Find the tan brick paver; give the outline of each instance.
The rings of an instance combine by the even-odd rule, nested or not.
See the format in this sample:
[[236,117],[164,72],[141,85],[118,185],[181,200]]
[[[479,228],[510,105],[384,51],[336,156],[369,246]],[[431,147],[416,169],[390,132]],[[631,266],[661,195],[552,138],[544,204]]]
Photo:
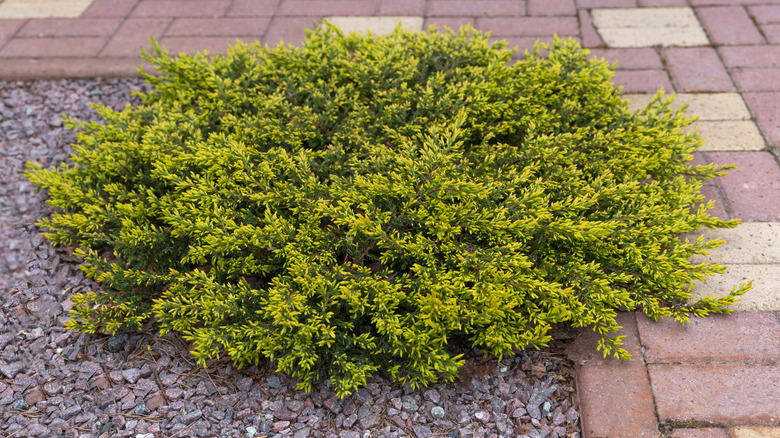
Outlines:
[[709,41],[691,8],[627,8],[625,9],[598,9],[591,11],[594,25],[609,47],[641,47],[661,45],[694,46],[708,45]]
[[376,35],[388,35],[400,24],[402,28],[413,31],[418,31],[422,30],[423,21],[421,17],[395,17],[391,16],[373,17],[327,17],[327,19],[347,33],[355,32],[362,33],[369,31]]
[[67,17],[74,18],[80,16],[91,4],[93,0],[4,0],[0,5],[0,19],[54,18],[55,17]]

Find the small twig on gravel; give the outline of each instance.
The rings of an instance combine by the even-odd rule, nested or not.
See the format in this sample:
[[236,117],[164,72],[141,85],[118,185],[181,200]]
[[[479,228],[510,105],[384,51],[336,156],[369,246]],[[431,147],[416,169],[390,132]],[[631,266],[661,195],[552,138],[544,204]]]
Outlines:
[[159,416],[144,416],[136,414],[132,414],[122,413],[121,412],[116,414],[116,415],[120,415],[127,418],[130,418],[142,420],[149,422],[159,422],[165,419],[165,417]]
[[183,428],[178,430],[177,432],[170,436],[170,438],[174,438],[175,437],[189,428],[194,422],[187,425]]
[[23,430],[25,429],[23,428],[19,428],[5,438],[11,438],[15,436],[18,433]]
[[166,404],[170,404],[170,401],[165,393],[165,389],[162,383],[158,373],[156,369],[154,367],[152,370],[155,378],[155,381]]
[[25,411],[21,411],[14,409],[13,410],[13,411],[20,415],[24,416],[28,418],[35,418],[39,417],[43,415],[43,411],[33,411],[29,410]]
[[109,384],[109,387],[113,388],[114,385],[111,378],[110,377],[109,371],[107,370],[107,366],[103,363],[100,364],[100,365]]

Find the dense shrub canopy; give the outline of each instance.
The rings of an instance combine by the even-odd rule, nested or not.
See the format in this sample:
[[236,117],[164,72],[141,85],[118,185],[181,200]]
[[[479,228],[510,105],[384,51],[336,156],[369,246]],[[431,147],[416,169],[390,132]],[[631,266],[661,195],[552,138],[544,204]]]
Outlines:
[[701,140],[679,129],[691,122],[658,97],[642,112],[632,113],[610,80],[612,73],[605,61],[589,60],[575,42],[555,40],[545,58],[535,52],[510,65],[511,52],[476,31],[414,33],[398,30],[389,37],[345,35],[327,24],[308,34],[302,49],[239,44],[226,55],[170,57],[160,48],[149,58],[162,75],[145,77],[155,88],[142,96],[142,104],[117,112],[97,106],[107,124],[69,122],[80,134],[70,163],[49,171],[31,165],[28,177],[47,191],[58,212],[40,222],[54,243],[75,246],[87,275],[100,283],[104,290],[77,295],[69,328],[87,332],[137,329],[153,317],[162,333],[176,330],[195,343],[194,355],[202,362],[226,353],[239,365],[270,358],[308,389],[315,378],[330,377],[342,397],[377,372],[417,385],[455,376],[462,361],[447,349],[452,337],[463,337],[485,352],[498,355],[548,342],[551,324],[561,322],[590,327],[602,335],[603,353],[627,357],[616,336],[615,310],[639,308],[652,318],[671,316],[683,322],[690,316],[724,311],[748,286],[737,288],[729,296],[688,303],[691,282],[723,270],[721,266],[690,264],[689,256],[715,248],[719,241],[681,242],[676,235],[702,227],[734,227],[736,222],[709,217],[699,195],[701,182],[719,175],[723,168],[689,164]]

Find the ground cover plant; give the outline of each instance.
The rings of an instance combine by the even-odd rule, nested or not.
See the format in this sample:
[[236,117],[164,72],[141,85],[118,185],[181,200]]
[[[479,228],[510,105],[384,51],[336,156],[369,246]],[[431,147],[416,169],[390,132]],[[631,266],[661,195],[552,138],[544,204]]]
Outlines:
[[463,361],[447,348],[454,339],[465,339],[486,353],[500,355],[548,343],[551,324],[564,322],[598,331],[602,352],[628,358],[616,336],[616,310],[638,308],[654,319],[670,315],[683,323],[690,316],[725,311],[750,285],[737,286],[728,296],[689,303],[691,282],[723,271],[718,265],[691,265],[689,257],[713,249],[720,241],[681,241],[676,235],[703,227],[733,227],[738,223],[710,217],[699,193],[702,182],[722,174],[725,168],[691,165],[692,153],[702,141],[680,129],[692,122],[658,96],[642,112],[632,113],[611,80],[612,71],[604,61],[590,60],[574,41],[554,40],[546,57],[535,52],[510,65],[511,51],[475,31],[412,33],[399,29],[389,37],[346,35],[326,24],[309,33],[301,49],[238,44],[225,55],[172,57],[158,47],[149,59],[161,74],[145,76],[155,89],[140,96],[142,103],[119,111],[97,107],[106,124],[67,122],[80,132],[71,162],[49,170],[31,164],[26,176],[47,192],[57,212],[39,223],[55,244],[73,246],[87,275],[101,283],[102,290],[75,295],[70,330],[115,332],[154,324],[161,332],[180,331],[194,346],[192,353],[201,363],[226,353],[238,366],[270,358],[308,390],[315,379],[329,377],[342,397],[377,373],[417,385],[455,377]]

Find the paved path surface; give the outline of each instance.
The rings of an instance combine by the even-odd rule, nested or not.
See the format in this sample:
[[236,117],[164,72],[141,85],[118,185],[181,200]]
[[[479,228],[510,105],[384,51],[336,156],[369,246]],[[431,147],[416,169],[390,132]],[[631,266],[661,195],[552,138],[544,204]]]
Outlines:
[[618,62],[615,79],[633,105],[639,105],[659,88],[680,94],[679,101],[688,103],[690,112],[702,115],[697,124],[707,143],[696,158],[699,162],[736,163],[739,168],[703,189],[706,196],[716,201],[715,214],[724,218],[742,218],[746,223],[736,229],[708,233],[708,237],[724,237],[730,242],[708,258],[730,268],[718,280],[695,286],[696,295],[721,294],[745,279],[754,279],[755,290],[736,306],[737,313],[693,321],[683,327],[671,321],[652,322],[640,314],[620,314],[628,350],[635,356],[631,362],[606,359],[594,353],[595,338],[587,334],[571,345],[571,354],[578,365],[578,391],[583,414],[583,430],[586,437],[780,438],[780,172],[776,152],[780,142],[780,0],[68,0],[0,0],[0,79],[20,79],[134,75],[141,47],[149,47],[150,35],[161,41],[171,52],[222,51],[237,39],[276,45],[280,41],[298,45],[303,39],[303,30],[327,16],[346,29],[384,31],[400,21],[405,27],[420,30],[432,24],[456,26],[469,23],[525,50],[537,40],[549,41],[554,33],[579,39],[594,55]]

